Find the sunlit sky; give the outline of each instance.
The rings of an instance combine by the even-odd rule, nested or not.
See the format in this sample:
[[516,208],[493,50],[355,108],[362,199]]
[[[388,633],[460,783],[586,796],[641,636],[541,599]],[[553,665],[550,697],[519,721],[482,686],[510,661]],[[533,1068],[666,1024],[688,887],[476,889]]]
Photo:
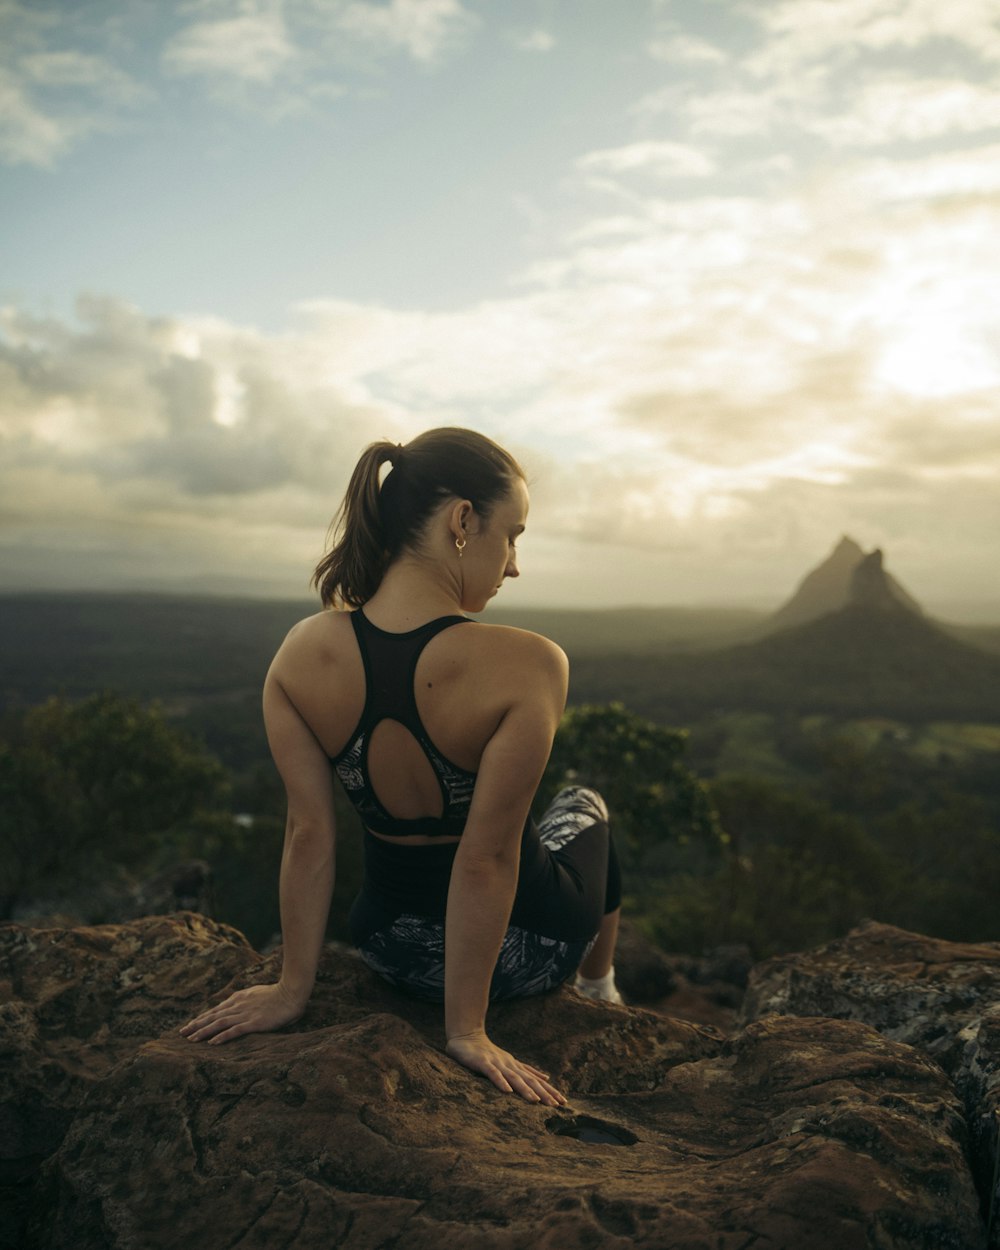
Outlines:
[[533,500],[518,582],[503,591],[505,605],[777,604],[844,534],[886,552],[889,569],[927,609],[957,618],[1000,618],[1000,11],[995,0],[126,0],[0,2],[0,589],[127,588],[301,596],[357,453],[375,437],[403,441],[434,424],[472,425],[508,445],[529,471]]

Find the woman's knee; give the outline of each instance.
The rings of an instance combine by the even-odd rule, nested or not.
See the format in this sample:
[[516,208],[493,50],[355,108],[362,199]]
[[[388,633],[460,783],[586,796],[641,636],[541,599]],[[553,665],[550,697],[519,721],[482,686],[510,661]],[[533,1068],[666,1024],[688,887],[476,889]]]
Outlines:
[[581,785],[569,785],[560,790],[553,800],[552,809],[571,809],[587,813],[596,821],[609,822],[609,810],[601,794],[593,788]]

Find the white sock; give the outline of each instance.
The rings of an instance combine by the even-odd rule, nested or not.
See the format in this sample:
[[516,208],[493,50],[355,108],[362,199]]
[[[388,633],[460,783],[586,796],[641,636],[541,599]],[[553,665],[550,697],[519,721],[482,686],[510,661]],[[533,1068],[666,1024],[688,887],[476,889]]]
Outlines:
[[575,979],[574,988],[580,993],[590,999],[622,1004],[623,1000],[615,984],[614,967],[602,977],[593,979],[584,977],[578,972]]

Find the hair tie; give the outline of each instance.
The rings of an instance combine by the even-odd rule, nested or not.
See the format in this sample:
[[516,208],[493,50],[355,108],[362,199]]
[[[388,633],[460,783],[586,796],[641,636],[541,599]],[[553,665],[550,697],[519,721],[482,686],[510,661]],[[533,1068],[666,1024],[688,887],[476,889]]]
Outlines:
[[405,449],[402,444],[398,443],[389,451],[388,456],[389,461],[394,469],[401,460]]

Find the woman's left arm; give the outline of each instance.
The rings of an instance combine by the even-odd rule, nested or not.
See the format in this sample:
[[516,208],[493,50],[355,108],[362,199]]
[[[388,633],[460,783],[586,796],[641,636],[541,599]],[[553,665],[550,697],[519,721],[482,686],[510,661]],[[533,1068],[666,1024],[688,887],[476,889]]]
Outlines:
[[181,1034],[193,1041],[225,1042],[248,1033],[274,1030],[301,1017],[311,994],[324,938],[334,882],[335,856],[335,824],[332,776],[328,757],[287,696],[272,666],[264,687],[264,719],[271,751],[287,790],[288,812],[279,886],[283,947],[282,973],[278,982],[237,991],[222,1003],[200,1014],[181,1028]]

